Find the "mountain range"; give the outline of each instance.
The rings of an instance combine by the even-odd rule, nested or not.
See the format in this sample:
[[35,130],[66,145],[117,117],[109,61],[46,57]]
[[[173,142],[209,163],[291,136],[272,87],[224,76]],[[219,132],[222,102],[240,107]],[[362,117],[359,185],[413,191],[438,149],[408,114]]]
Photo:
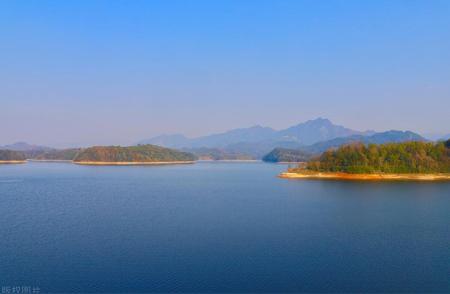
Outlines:
[[361,132],[333,124],[330,120],[321,118],[307,121],[285,129],[277,131],[269,127],[256,126],[231,130],[227,132],[194,138],[188,138],[181,134],[169,135],[162,135],[149,139],[140,141],[139,144],[152,144],[175,148],[197,148],[201,147],[216,148],[226,148],[232,145],[244,143],[257,143],[264,142],[267,144],[271,142],[290,143],[295,143],[298,145],[310,145],[320,141],[330,140],[334,138],[343,137],[354,135],[366,135],[374,132]]
[[[250,157],[256,159],[261,158],[276,148],[282,148],[282,150],[300,150],[309,154],[313,154],[322,152],[331,147],[336,147],[349,142],[358,141],[372,143],[401,142],[411,140],[426,140],[418,134],[412,132],[392,131],[377,133],[374,131],[359,131],[347,128],[343,126],[333,124],[330,120],[322,118],[317,118],[278,131],[268,127],[256,126],[248,128],[235,129],[222,133],[194,138],[188,138],[181,134],[171,135],[163,135],[139,142],[139,144],[152,144],[167,147],[181,149],[192,152],[201,157],[206,157],[215,149],[214,154],[220,154],[226,159],[227,155],[234,159],[239,154],[244,158]],[[208,153],[204,152],[208,149]]]
[[450,139],[450,133],[448,134],[447,134],[438,139],[438,141],[445,141]]
[[15,143],[7,145],[1,146],[0,145],[0,150],[8,150],[20,152],[27,158],[34,158],[44,153],[56,150],[56,149],[49,147],[45,146],[35,145],[29,144],[25,142],[17,142]]
[[25,142],[17,142],[12,144],[1,146],[0,145],[0,149],[7,150],[20,151],[24,152],[31,151],[49,151],[55,149],[50,147],[45,146],[35,145],[29,144]]
[[[399,131],[393,130],[385,132],[365,131],[359,131],[334,124],[329,119],[317,118],[280,130],[276,130],[269,127],[256,126],[231,130],[226,132],[193,138],[189,138],[180,134],[159,136],[149,139],[140,141],[138,145],[150,144],[170,148],[179,149],[186,152],[190,152],[203,159],[260,159],[275,149],[270,155],[271,161],[276,161],[276,157],[301,159],[309,154],[313,156],[330,148],[334,148],[353,142],[374,143],[378,144],[392,142],[417,141],[424,141],[424,137],[409,131]],[[27,158],[49,159],[70,157],[80,151],[75,149],[68,149],[61,153],[57,149],[44,146],[32,145],[23,142],[20,142],[0,147],[0,149],[5,149],[23,152]]]
[[359,142],[366,144],[374,144],[397,143],[409,141],[425,141],[427,140],[420,135],[410,131],[402,131],[390,130],[392,131],[381,132],[373,134],[369,136],[358,135],[354,135],[346,137],[342,137],[320,142],[307,146],[299,148],[304,151],[308,152],[312,154],[319,154],[331,148],[336,148],[346,144],[354,143]]

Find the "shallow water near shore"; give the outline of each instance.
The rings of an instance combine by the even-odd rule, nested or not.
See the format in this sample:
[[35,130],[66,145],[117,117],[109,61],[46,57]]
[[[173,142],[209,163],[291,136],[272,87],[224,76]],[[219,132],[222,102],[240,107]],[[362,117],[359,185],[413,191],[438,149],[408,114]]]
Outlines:
[[66,163],[29,162],[21,165],[0,165],[0,286],[39,286],[41,292],[246,292],[450,292],[450,182],[358,182],[287,180],[276,176],[285,169],[285,165],[259,163],[203,162],[190,165],[158,166],[83,166]]

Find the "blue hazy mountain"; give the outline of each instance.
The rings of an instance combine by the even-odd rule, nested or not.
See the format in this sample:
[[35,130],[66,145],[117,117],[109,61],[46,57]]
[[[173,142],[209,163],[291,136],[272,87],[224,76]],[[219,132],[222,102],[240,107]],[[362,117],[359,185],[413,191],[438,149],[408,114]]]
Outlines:
[[447,133],[423,133],[422,136],[429,140],[434,141],[444,141],[450,138],[450,133],[446,134]]
[[147,140],[140,141],[138,144],[143,144],[141,145],[150,144],[171,148],[184,148],[190,146],[190,141],[193,139],[190,139],[181,134],[175,134],[171,135],[163,134],[164,135],[157,136]]
[[1,146],[0,145],[0,149],[3,149],[17,151],[49,151],[53,149],[53,148],[45,146],[42,146],[29,144],[25,142],[17,142],[12,144]]
[[273,129],[268,127],[256,126],[248,128],[235,129],[224,133],[217,134],[196,138],[191,141],[191,147],[219,147],[223,148],[233,144],[246,142],[247,143],[259,142],[263,141],[272,140],[277,140],[279,136],[277,132]]
[[162,135],[146,140],[139,142],[139,144],[151,144],[174,148],[223,148],[229,145],[244,142],[258,142],[268,140],[274,140],[278,138],[277,131],[268,127],[256,126],[248,128],[235,129],[222,133],[215,134],[194,138],[188,138],[180,134],[172,135]]
[[24,157],[29,158],[33,158],[47,152],[53,151],[54,149],[50,147],[37,145],[29,144],[25,142],[17,142],[12,144],[1,146],[0,145],[0,150],[12,150],[10,151],[20,152]]
[[309,146],[303,147],[302,149],[311,153],[321,153],[331,148],[336,148],[342,145],[351,143],[356,142],[360,142],[366,144],[375,144],[396,143],[410,141],[426,141],[426,139],[418,134],[410,131],[403,131],[391,130],[389,131],[376,133],[370,136],[355,135],[346,137],[336,138],[334,139],[316,143]]
[[439,141],[445,141],[450,139],[450,132],[449,134],[442,136],[444,137],[439,138],[438,142]]
[[418,134],[410,131],[400,131],[393,130],[389,131],[377,133],[369,136],[358,135],[336,138],[329,140],[320,142],[307,146],[303,146],[291,149],[281,148],[276,148],[263,157],[264,160],[273,162],[282,161],[291,161],[288,159],[293,158],[293,161],[298,161],[299,158],[307,159],[309,157],[317,155],[331,148],[337,148],[343,145],[359,142],[366,144],[376,144],[395,143],[411,141],[426,141],[426,139]]
[[277,142],[283,145],[295,143],[297,145],[309,145],[320,141],[329,140],[334,138],[355,135],[363,135],[367,133],[357,131],[334,124],[327,119],[319,118],[314,120],[310,120],[288,128],[286,129],[277,131],[269,127],[255,126],[248,128],[235,129],[222,133],[194,138],[188,138],[182,135],[163,135],[139,142],[139,144],[152,144],[175,148],[197,148],[201,147],[216,148],[225,148],[231,145],[246,143],[261,143],[265,142],[264,145],[277,146]]
[[333,124],[330,120],[322,118],[307,121],[282,130],[275,130],[269,127],[256,126],[231,130],[223,133],[214,134],[195,138],[188,138],[182,134],[168,135],[163,135],[139,142],[139,144],[152,144],[170,148],[187,149],[191,152],[196,153],[201,157],[206,147],[216,149],[216,154],[227,154],[231,158],[241,155],[246,158],[261,158],[275,148],[294,149],[301,149],[308,153],[313,153],[322,152],[331,147],[337,147],[343,144],[354,141],[358,141],[369,143],[401,142],[411,140],[426,140],[417,134],[411,132],[393,131],[378,133],[371,131],[360,132],[343,126]]
[[345,127],[333,124],[329,119],[318,118],[314,120],[310,120],[288,128],[284,130],[279,131],[279,134],[287,141],[294,141],[302,144],[303,145],[310,145],[318,142],[340,137],[345,137],[353,135],[361,135],[364,133],[357,131],[353,130]]

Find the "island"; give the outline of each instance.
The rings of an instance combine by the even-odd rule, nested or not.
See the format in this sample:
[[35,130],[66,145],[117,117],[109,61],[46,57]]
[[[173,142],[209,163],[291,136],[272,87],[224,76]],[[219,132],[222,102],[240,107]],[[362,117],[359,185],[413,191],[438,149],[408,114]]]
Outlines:
[[83,149],[79,152],[77,154],[73,160],[74,164],[87,165],[134,165],[179,164],[194,163],[196,159],[196,156],[190,153],[178,151],[173,149],[152,145],[139,145],[137,146],[122,147],[120,146],[97,146]]
[[283,178],[306,179],[363,180],[408,180],[425,181],[450,180],[450,139],[445,142],[432,143],[428,142],[412,142],[380,144],[379,145],[373,144],[366,145],[361,143],[355,143],[342,146],[336,149],[332,149],[325,152],[317,158],[310,160],[306,164],[290,169],[279,176]]
[[24,154],[22,152],[10,150],[0,150],[0,164],[11,164],[26,163],[26,158]]

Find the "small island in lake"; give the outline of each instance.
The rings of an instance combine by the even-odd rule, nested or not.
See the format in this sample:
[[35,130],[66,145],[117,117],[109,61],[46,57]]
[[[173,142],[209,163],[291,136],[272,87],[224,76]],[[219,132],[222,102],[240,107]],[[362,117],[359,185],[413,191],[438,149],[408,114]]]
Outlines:
[[21,152],[10,150],[0,150],[0,164],[10,164],[25,163],[26,161],[26,159],[23,153]]
[[87,165],[139,165],[162,164],[172,164],[193,163],[197,158],[192,154],[158,146],[152,145],[139,145],[137,146],[124,147],[116,146],[99,146],[83,149],[79,152],[77,154],[73,160],[73,163]]
[[340,148],[326,151],[321,156],[295,168],[291,168],[286,172],[282,173],[280,177],[285,178],[308,179],[375,180],[421,180],[425,181],[440,180],[450,180],[450,139],[445,142],[432,143],[424,142],[412,142],[381,144],[379,145],[372,144],[366,145],[359,143],[341,146]]

